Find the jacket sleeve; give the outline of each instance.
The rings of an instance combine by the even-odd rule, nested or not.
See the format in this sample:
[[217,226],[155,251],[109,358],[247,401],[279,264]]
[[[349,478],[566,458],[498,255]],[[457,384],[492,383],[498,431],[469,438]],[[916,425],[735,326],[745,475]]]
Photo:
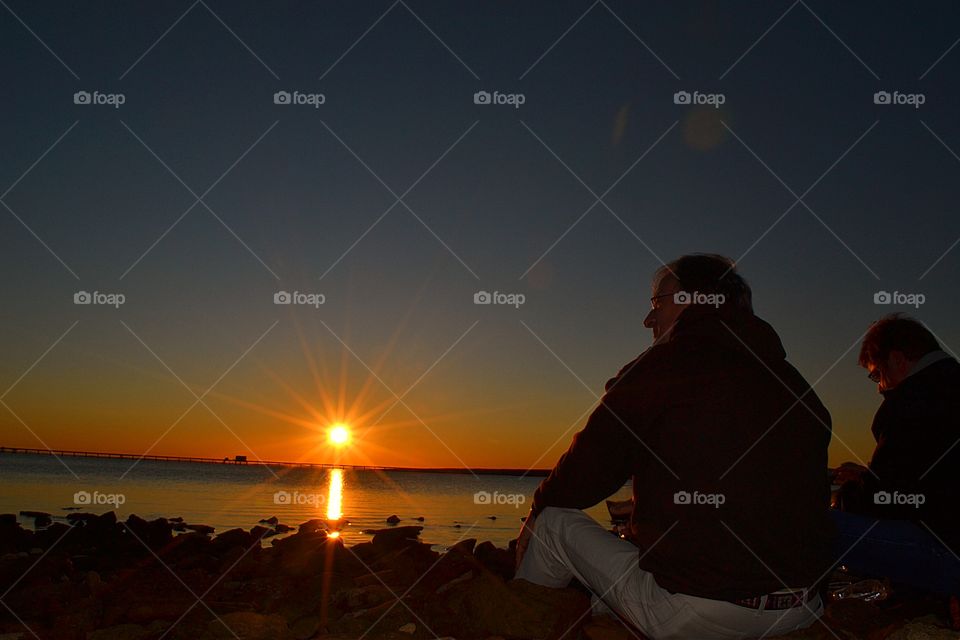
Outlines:
[[864,474],[862,481],[863,498],[868,506],[868,511],[878,517],[901,519],[911,519],[916,516],[910,507],[886,503],[875,496],[879,492],[886,492],[891,494],[896,491],[903,493],[912,493],[917,491],[919,478],[923,471],[920,467],[921,458],[916,450],[917,432],[909,416],[902,414],[895,402],[886,401],[878,411],[874,423],[874,432],[877,438],[877,445],[872,456],[869,467],[872,473]]
[[547,506],[582,509],[593,506],[614,493],[632,476],[636,462],[636,448],[642,447],[635,432],[639,416],[629,393],[618,385],[616,390],[605,395],[580,432],[576,434],[570,447],[562,456],[547,478],[543,480],[534,495],[531,512],[534,516]]

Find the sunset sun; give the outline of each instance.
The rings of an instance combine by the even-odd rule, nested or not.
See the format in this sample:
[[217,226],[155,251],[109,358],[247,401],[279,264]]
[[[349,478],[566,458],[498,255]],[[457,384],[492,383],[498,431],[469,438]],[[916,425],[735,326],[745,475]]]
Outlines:
[[341,423],[333,426],[329,429],[327,434],[328,440],[333,446],[340,447],[346,445],[350,439],[350,431],[347,425]]

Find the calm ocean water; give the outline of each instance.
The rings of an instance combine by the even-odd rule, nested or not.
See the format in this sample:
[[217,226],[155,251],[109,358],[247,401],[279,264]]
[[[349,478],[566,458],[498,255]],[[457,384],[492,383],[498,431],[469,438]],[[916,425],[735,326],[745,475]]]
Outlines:
[[[141,461],[131,469],[135,461],[63,457],[62,463],[52,456],[0,453],[0,513],[18,513],[22,510],[44,511],[63,521],[72,510],[100,513],[114,509],[121,519],[132,513],[147,518],[182,516],[188,523],[211,525],[219,532],[238,527],[249,529],[262,519],[277,516],[280,522],[293,526],[312,518],[332,519],[339,515],[350,522],[342,527],[343,539],[349,544],[371,539],[362,529],[387,527],[386,518],[396,513],[402,524],[423,525],[422,540],[445,547],[467,538],[492,541],[500,547],[516,536],[541,477],[533,477],[360,470],[276,468],[272,471],[259,465],[232,465],[176,462]],[[587,511],[605,526],[610,520],[602,503]],[[626,500],[631,492],[626,486],[615,497]],[[24,526],[32,526],[32,519],[20,518]]]

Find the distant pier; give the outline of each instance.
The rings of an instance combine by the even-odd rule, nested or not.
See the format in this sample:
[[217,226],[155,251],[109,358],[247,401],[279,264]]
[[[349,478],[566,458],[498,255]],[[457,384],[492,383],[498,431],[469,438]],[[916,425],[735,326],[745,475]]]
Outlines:
[[535,477],[548,475],[549,471],[542,469],[502,469],[434,468],[395,467],[387,466],[334,464],[330,463],[282,461],[267,461],[240,455],[232,457],[217,458],[194,456],[177,456],[112,452],[84,451],[0,446],[0,454],[8,453],[13,454],[43,455],[55,457],[74,457],[144,461],[180,462],[245,466],[250,465],[325,469],[338,468],[353,470],[388,471],[485,475],[523,475]]

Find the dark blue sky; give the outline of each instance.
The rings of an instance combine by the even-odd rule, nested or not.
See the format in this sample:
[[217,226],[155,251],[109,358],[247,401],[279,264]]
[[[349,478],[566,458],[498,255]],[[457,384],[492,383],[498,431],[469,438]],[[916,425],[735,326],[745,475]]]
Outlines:
[[[856,342],[870,321],[890,310],[911,310],[951,349],[960,347],[956,289],[960,248],[945,254],[959,237],[960,51],[960,12],[953,3],[510,3],[336,3],[295,2],[38,3],[7,0],[0,10],[0,68],[3,96],[0,228],[4,295],[0,323],[4,401],[16,414],[0,412],[0,441],[29,446],[76,447],[141,451],[152,445],[195,399],[170,371],[200,394],[230,369],[209,396],[210,412],[199,407],[158,442],[155,452],[238,453],[246,447],[265,458],[297,458],[288,443],[304,431],[271,413],[325,421],[286,395],[285,387],[319,407],[319,397],[343,381],[345,405],[359,415],[416,386],[369,437],[374,462],[494,466],[551,465],[607,378],[651,342],[644,327],[650,275],[662,261],[693,250],[730,254],[754,287],[756,312],[777,327],[794,364],[816,387],[834,416],[837,436],[865,460],[873,446],[867,428],[880,398],[856,364]],[[273,305],[277,290],[324,293],[322,308]],[[121,309],[73,304],[77,290],[124,293]],[[874,305],[878,290],[924,294],[920,309]],[[473,305],[477,290],[525,294],[523,307]],[[674,104],[676,91],[724,95],[721,108]],[[524,94],[523,106],[473,104],[475,91]],[[273,104],[277,90],[325,95],[322,106]],[[73,104],[76,91],[124,94],[123,106]],[[874,104],[877,91],[924,95],[922,106]],[[832,463],[853,457],[838,440],[831,449]],[[69,329],[22,381],[17,379]],[[329,372],[311,373],[312,360]]]

